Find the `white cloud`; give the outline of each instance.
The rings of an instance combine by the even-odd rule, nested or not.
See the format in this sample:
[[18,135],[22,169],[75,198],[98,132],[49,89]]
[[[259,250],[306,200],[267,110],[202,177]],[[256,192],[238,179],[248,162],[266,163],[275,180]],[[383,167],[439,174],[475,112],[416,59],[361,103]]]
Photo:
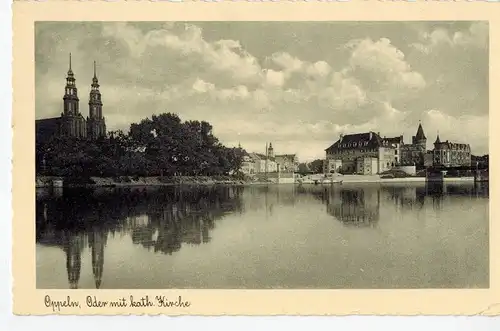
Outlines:
[[276,53],[272,54],[271,59],[275,64],[281,67],[284,71],[289,72],[293,72],[298,71],[302,68],[303,64],[303,61],[285,52],[279,52],[281,53]]
[[463,31],[450,31],[445,28],[437,28],[429,32],[422,32],[420,35],[420,41],[410,45],[424,54],[428,54],[440,47],[468,47],[485,48],[488,46],[489,38],[489,29],[488,22],[474,22],[469,27],[469,28]]
[[406,62],[404,53],[393,45],[389,39],[383,38],[376,41],[370,39],[356,40],[349,43],[345,47],[351,50],[351,55],[349,61],[351,68],[352,74],[360,79],[366,87],[376,90],[382,90],[387,92],[396,91],[407,88],[414,89],[422,89],[425,85],[425,80],[421,74],[412,70],[411,66]]
[[197,92],[200,93],[205,93],[211,91],[215,89],[215,85],[211,83],[208,83],[198,78],[193,84],[192,88]]
[[[332,85],[324,89],[318,94],[319,104],[334,110],[343,111],[341,110],[351,111],[355,110],[366,103],[366,94],[360,87],[353,83],[348,79],[339,79],[338,81],[334,81]],[[371,117],[371,115],[367,113],[367,117]]]
[[271,86],[277,86],[279,87],[284,85],[285,78],[284,73],[279,71],[275,71],[271,69],[267,69],[266,72],[266,83]]
[[318,76],[321,77],[327,76],[331,71],[331,67],[327,62],[323,61],[318,61],[313,64],[309,65],[306,70],[307,74],[314,77]]

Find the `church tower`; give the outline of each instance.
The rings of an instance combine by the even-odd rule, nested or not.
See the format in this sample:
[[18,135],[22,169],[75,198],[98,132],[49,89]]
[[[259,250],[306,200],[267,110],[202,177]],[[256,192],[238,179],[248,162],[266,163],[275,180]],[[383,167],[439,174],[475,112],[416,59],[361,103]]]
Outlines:
[[272,143],[269,143],[269,146],[267,152],[267,156],[270,158],[274,158],[274,150],[272,146]]
[[79,103],[78,92],[76,87],[74,75],[71,64],[71,52],[69,55],[69,69],[67,73],[65,91],[63,99],[63,113],[61,114],[62,124],[61,133],[65,136],[77,137],[81,138],[86,136],[86,129],[85,120],[79,111]]
[[94,60],[94,75],[92,80],[91,89],[89,97],[89,115],[87,118],[87,136],[91,139],[95,140],[101,137],[106,137],[106,130],[105,119],[102,115],[102,105],[101,94],[99,88],[100,87],[97,76],[96,71],[96,63]]

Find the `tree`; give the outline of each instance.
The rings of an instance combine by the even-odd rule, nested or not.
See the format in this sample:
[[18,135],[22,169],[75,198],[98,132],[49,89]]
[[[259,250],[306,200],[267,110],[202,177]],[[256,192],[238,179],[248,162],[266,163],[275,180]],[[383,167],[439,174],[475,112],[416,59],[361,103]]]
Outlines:
[[37,174],[42,173],[63,176],[105,176],[138,175],[142,176],[205,175],[237,173],[241,167],[244,151],[240,148],[228,148],[221,144],[212,132],[212,126],[206,121],[190,121],[182,122],[178,115],[170,113],[163,113],[131,124],[129,132],[125,133],[121,130],[109,132],[108,136],[95,141],[68,137],[57,137],[46,143],[36,143],[36,164]]
[[321,159],[316,159],[309,164],[309,168],[311,172],[316,173],[322,173],[323,171],[323,160]]

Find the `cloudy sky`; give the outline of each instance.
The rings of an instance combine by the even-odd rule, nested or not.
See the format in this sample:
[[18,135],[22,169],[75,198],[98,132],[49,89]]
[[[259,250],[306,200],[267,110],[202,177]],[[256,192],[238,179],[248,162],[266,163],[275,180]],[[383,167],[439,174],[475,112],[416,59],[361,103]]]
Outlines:
[[427,136],[429,149],[439,130],[441,139],[470,143],[474,154],[488,153],[488,60],[489,28],[486,22],[230,22],[192,22],[188,23],[138,22],[125,23],[121,22],[45,22],[36,24],[36,118],[57,116],[61,113],[66,72],[68,68],[68,53],[72,53],[73,67],[80,98],[80,108],[85,117],[88,113],[88,97],[92,75],[92,62],[96,60],[104,106],[103,110],[109,130],[121,129],[127,131],[130,123],[163,112],[175,112],[184,120],[194,119],[210,121],[216,134],[227,146],[235,146],[240,142],[247,151],[264,152],[266,142],[272,142],[276,153],[297,153],[302,161],[324,156],[324,151],[339,135],[372,130],[386,136],[404,134],[405,142],[410,142],[420,120]]

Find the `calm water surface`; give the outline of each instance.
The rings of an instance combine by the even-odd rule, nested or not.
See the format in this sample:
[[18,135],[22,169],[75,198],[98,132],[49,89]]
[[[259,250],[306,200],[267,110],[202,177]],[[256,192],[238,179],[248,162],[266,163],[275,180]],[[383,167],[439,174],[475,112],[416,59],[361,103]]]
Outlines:
[[488,184],[424,185],[345,184],[331,187],[307,186],[187,187],[80,190],[59,192],[37,191],[36,214],[36,263],[38,288],[103,288],[126,289],[167,288],[440,288],[489,287],[489,197]]

